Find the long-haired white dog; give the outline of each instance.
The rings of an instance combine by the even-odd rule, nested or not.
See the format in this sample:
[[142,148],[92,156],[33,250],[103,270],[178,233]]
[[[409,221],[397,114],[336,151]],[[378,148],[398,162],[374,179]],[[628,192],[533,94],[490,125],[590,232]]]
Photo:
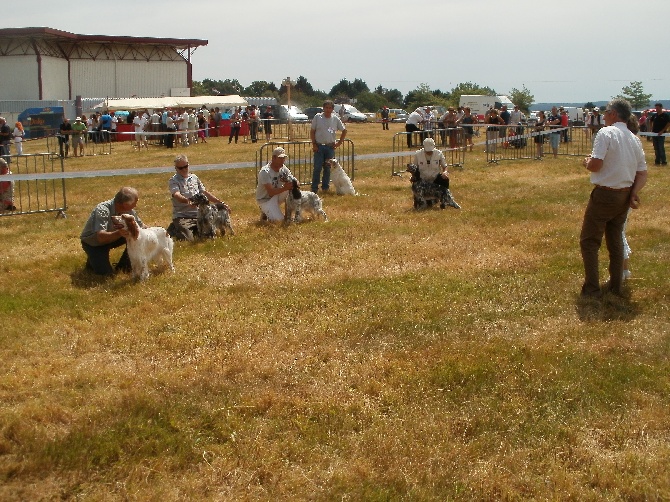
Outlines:
[[349,177],[335,157],[324,162],[330,165],[331,181],[335,188],[337,195],[358,195]]
[[149,264],[153,262],[170,268],[173,273],[175,271],[172,260],[174,242],[163,227],[156,227],[140,228],[134,217],[128,213],[117,216],[111,217],[115,225],[125,228],[129,233],[126,242],[128,254],[132,269],[132,277],[141,280],[147,279],[149,275]]

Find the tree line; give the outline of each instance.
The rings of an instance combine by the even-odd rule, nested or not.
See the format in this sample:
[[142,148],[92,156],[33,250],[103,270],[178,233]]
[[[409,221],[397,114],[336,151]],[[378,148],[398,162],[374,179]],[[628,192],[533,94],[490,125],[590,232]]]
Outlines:
[[[403,108],[409,110],[428,105],[450,107],[458,106],[461,95],[475,94],[480,95],[489,95],[506,94],[523,112],[528,113],[534,101],[534,95],[524,86],[520,89],[514,88],[506,92],[498,93],[494,88],[470,82],[460,83],[449,91],[433,90],[426,84],[422,84],[405,95],[397,89],[387,89],[380,85],[371,90],[363,79],[352,80],[342,79],[327,92],[315,89],[304,76],[299,76],[291,87],[291,102],[302,107],[320,106],[326,98],[338,103],[355,102],[358,109],[364,112],[375,112],[384,106],[391,108]],[[237,79],[193,81],[192,96],[211,95],[231,95],[274,97],[281,103],[287,104],[288,88],[282,83],[278,88],[273,82],[255,81],[245,88]],[[630,101],[634,109],[640,109],[648,106],[652,95],[644,93],[642,82],[631,82],[630,86],[625,86],[618,97],[624,97]]]

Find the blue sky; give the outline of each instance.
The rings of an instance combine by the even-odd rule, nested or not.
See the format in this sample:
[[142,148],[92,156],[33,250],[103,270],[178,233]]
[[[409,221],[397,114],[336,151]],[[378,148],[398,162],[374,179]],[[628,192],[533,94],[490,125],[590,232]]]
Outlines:
[[641,4],[616,0],[562,0],[554,3],[535,0],[425,0],[417,3],[398,0],[341,0],[333,3],[316,0],[225,2],[218,0],[124,0],[68,3],[24,0],[3,11],[0,27],[47,27],[82,34],[189,38],[206,39],[209,44],[196,50],[192,58],[194,80],[236,78],[245,86],[258,79],[280,84],[283,78],[305,76],[315,89],[328,91],[342,79],[362,78],[372,90],[377,86],[399,89],[404,94],[422,84],[445,91],[466,80],[491,87],[503,94],[514,88],[527,87],[538,102],[583,102],[609,99],[632,81],[641,81],[653,100],[670,98],[670,65],[666,64],[667,28],[654,29],[655,18],[669,19],[669,0],[647,0]]

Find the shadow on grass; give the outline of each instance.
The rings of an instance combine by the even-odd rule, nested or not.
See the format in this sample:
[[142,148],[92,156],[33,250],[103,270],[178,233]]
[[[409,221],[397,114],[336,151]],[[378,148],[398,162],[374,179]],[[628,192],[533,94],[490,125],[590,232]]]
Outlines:
[[80,289],[91,289],[96,288],[103,284],[107,283],[113,280],[114,276],[112,275],[107,276],[95,274],[85,267],[81,267],[76,269],[70,274],[72,287],[73,286]]
[[[97,275],[83,267],[75,269],[70,275],[72,287],[83,289],[94,289],[104,284],[113,289],[120,289],[130,285],[141,283],[138,279],[132,277],[130,272],[117,272],[111,275]],[[171,274],[170,268],[162,268],[154,267],[150,269],[150,277],[165,274]]]
[[131,277],[130,273],[119,272],[109,275],[99,275],[92,272],[84,267],[75,269],[70,275],[72,286],[79,289],[94,289],[99,287],[104,284],[108,287],[116,288],[137,282]]
[[630,321],[636,318],[641,312],[640,306],[631,300],[629,290],[625,288],[623,296],[615,295],[609,292],[604,293],[602,297],[598,298],[577,296],[576,301],[576,311],[581,322],[608,321]]

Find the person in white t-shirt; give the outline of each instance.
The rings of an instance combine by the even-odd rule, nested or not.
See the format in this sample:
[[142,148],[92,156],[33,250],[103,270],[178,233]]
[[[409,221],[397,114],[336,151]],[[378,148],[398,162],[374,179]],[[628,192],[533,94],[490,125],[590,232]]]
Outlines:
[[135,134],[136,146],[138,151],[140,151],[142,146],[144,146],[146,150],[148,147],[146,136],[144,133],[146,124],[146,119],[144,114],[139,114],[134,117],[133,122]]
[[21,122],[17,121],[14,128],[13,132],[13,136],[15,145],[16,153],[18,155],[23,155],[23,148],[22,150],[23,143],[24,131],[23,126]]
[[179,123],[179,127],[181,134],[181,138],[182,146],[186,147],[189,146],[188,135],[188,131],[189,115],[188,110],[184,109],[181,115],[181,122]]
[[291,181],[283,181],[283,179],[291,179],[292,175],[289,169],[284,164],[288,157],[283,147],[278,147],[273,150],[272,160],[260,170],[258,176],[258,184],[256,190],[256,200],[261,210],[263,219],[272,222],[284,221],[284,214],[281,209],[281,204],[285,203],[287,196],[293,196],[288,192],[291,192],[293,185]]

